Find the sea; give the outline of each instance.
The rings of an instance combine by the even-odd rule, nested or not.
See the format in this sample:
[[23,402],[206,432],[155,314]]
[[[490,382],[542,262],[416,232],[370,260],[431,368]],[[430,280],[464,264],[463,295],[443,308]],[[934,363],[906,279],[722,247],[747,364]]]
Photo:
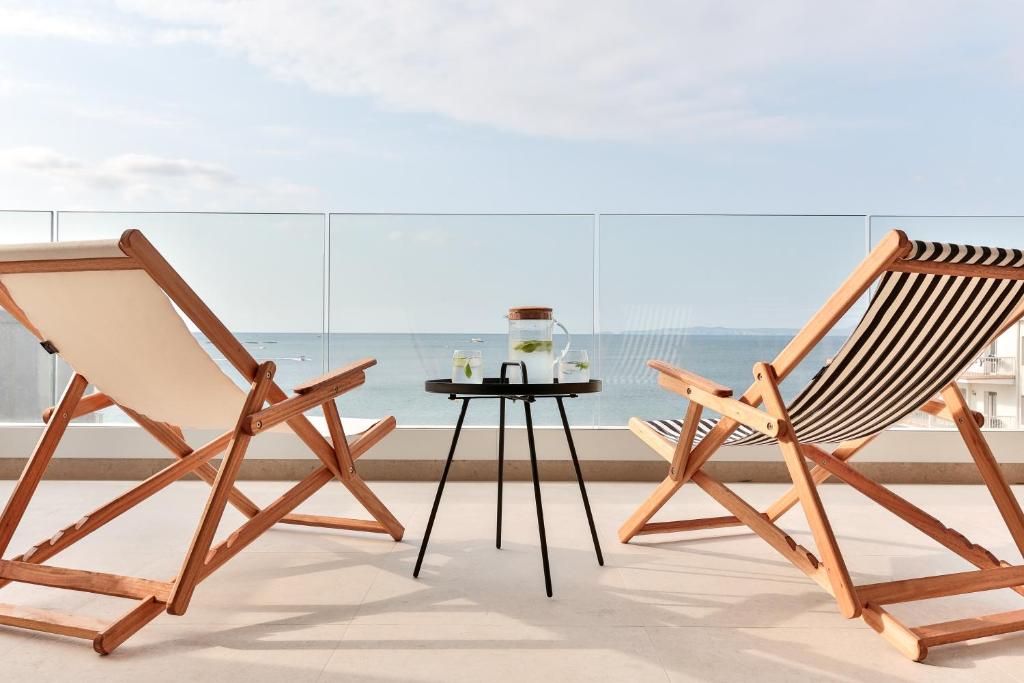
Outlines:
[[[443,395],[425,393],[424,380],[450,377],[452,353],[456,350],[481,350],[486,376],[496,376],[501,362],[507,358],[507,336],[502,334],[443,333],[423,334],[330,334],[325,342],[323,334],[235,332],[257,360],[273,360],[277,365],[277,382],[286,390],[336,367],[364,357],[376,357],[378,364],[367,371],[366,384],[340,397],[338,405],[343,415],[358,417],[395,416],[400,426],[453,426],[460,406]],[[753,363],[773,359],[792,337],[789,331],[769,334],[750,333],[700,334],[646,332],[591,335],[573,334],[571,348],[587,350],[591,363],[591,378],[603,380],[603,391],[565,402],[570,421],[575,426],[621,427],[632,417],[680,418],[686,407],[683,399],[657,386],[656,373],[645,365],[648,359],[660,359],[688,369],[733,389],[737,397],[751,384]],[[795,395],[840,347],[846,336],[826,336],[781,387],[786,399]],[[465,422],[469,425],[495,425],[497,421],[497,401],[477,401],[471,406]],[[532,407],[535,424],[547,426],[560,424],[555,402],[540,400]],[[231,377],[237,374],[201,335],[199,340]],[[509,424],[523,424],[519,409],[511,408]],[[562,338],[555,336],[556,351]]]

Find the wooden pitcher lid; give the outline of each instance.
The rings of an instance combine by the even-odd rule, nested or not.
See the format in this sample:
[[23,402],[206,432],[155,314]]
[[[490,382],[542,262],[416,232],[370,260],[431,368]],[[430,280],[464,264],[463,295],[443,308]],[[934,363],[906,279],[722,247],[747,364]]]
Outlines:
[[549,307],[539,307],[534,306],[530,307],[513,307],[509,309],[508,314],[509,320],[550,320],[553,316],[553,309]]

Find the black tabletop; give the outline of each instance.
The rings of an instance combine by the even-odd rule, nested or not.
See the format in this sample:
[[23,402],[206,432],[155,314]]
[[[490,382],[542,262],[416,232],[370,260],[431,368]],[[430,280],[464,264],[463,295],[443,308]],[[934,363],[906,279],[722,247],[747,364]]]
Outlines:
[[535,383],[527,384],[506,382],[498,378],[484,378],[482,384],[458,383],[445,379],[433,379],[425,382],[424,390],[430,393],[485,396],[563,396],[572,394],[598,393],[602,388],[602,383],[599,379],[586,382],[568,383]]

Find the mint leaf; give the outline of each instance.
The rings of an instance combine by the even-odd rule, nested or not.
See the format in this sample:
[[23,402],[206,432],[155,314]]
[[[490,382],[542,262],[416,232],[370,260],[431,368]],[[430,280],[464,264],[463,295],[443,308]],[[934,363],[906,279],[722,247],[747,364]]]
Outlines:
[[528,340],[516,344],[512,349],[526,353],[532,353],[538,350],[551,351],[553,347],[552,341],[548,340]]
[[464,371],[465,375],[468,379],[472,377],[472,371],[471,367],[469,363],[466,363]]

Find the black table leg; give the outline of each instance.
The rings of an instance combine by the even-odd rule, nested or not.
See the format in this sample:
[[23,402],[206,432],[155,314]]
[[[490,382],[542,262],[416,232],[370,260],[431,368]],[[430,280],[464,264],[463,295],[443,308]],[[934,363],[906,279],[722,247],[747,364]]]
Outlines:
[[542,558],[545,580],[546,595],[552,598],[552,588],[549,565],[544,518],[541,497],[536,451],[533,428],[530,400],[526,399],[524,403],[527,432],[537,515]]
[[497,490],[497,510],[496,533],[496,548],[501,549],[502,516],[503,498],[503,476],[504,454],[505,430],[505,417],[506,399],[501,397],[499,411],[499,430],[498,453]]
[[558,407],[575,471],[589,525],[599,566],[604,564],[603,557],[589,501],[570,428],[567,419],[562,398],[556,397]]
[[422,564],[432,528],[452,462],[455,451],[470,399],[464,397],[447,459],[438,487],[419,552],[413,575],[417,578]]

